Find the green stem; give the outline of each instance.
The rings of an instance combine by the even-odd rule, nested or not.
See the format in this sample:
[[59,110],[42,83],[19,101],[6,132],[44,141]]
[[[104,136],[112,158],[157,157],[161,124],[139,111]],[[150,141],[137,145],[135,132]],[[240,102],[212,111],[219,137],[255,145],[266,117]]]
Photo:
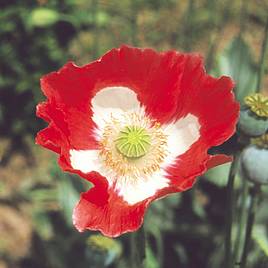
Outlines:
[[139,230],[134,233],[131,234],[131,267],[134,268],[142,268],[144,267],[145,253],[145,244],[146,242],[145,237],[145,233],[143,225]]
[[255,219],[256,209],[257,211],[258,199],[260,191],[260,186],[259,184],[255,184],[250,194],[251,195],[249,211],[248,210],[248,215],[246,229],[244,245],[243,252],[242,254],[240,267],[242,268],[246,268],[248,254],[251,240],[251,236]]
[[233,213],[234,193],[234,183],[236,174],[238,170],[239,165],[240,151],[239,151],[234,155],[234,159],[231,165],[231,167],[229,173],[227,187],[227,199],[228,205],[227,203],[226,218],[226,226],[225,247],[225,268],[230,268],[233,266],[232,255],[232,240],[231,242],[232,234]]
[[237,219],[238,221],[238,229],[237,233],[236,238],[234,249],[234,260],[236,264],[240,258],[241,251],[240,249],[243,242],[243,232],[246,220],[246,213],[247,211],[246,206],[248,194],[248,182],[245,180],[243,180],[242,191],[241,204]]
[[264,36],[264,37],[262,45],[262,49],[261,53],[259,66],[258,73],[258,77],[257,81],[256,92],[260,92],[261,90],[262,82],[265,71],[265,59],[267,59],[268,54],[267,56],[268,50],[267,51],[268,44],[267,46],[268,40],[268,16],[267,19],[265,27]]

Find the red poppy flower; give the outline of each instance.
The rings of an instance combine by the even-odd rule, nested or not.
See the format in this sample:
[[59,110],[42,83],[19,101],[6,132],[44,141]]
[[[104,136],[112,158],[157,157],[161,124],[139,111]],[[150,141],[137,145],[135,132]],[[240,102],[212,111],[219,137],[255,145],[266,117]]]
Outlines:
[[81,194],[81,198],[74,210],[73,217],[74,224],[79,231],[87,229],[100,231],[107,236],[117,236],[123,233],[136,230],[142,223],[145,210],[152,201],[171,193],[184,191],[191,188],[197,177],[213,166],[230,161],[229,157],[222,155],[211,156],[207,153],[208,149],[224,142],[234,133],[239,109],[232,92],[233,82],[229,77],[213,78],[205,73],[201,57],[196,54],[185,54],[174,51],[158,53],[151,49],[142,49],[123,46],[118,49],[113,49],[98,60],[82,67],[69,63],[57,72],[50,73],[41,79],[41,87],[48,101],[37,105],[37,115],[49,122],[49,126],[38,133],[36,140],[37,143],[59,154],[59,163],[63,170],[78,174],[95,185],[89,191]]

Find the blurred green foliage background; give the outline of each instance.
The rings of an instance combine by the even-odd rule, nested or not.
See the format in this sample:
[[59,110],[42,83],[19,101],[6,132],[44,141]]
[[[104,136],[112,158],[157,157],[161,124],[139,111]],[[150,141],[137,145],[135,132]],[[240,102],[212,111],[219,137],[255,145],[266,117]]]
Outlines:
[[[79,193],[89,187],[82,180],[72,175],[62,173],[56,165],[56,156],[34,145],[34,135],[46,124],[35,117],[35,105],[43,99],[39,86],[39,80],[42,75],[57,69],[71,59],[78,64],[85,64],[97,58],[109,49],[119,46],[123,43],[143,47],[152,47],[158,50],[175,49],[183,51],[197,51],[203,55],[208,72],[215,75],[227,74],[236,80],[236,93],[238,100],[242,102],[244,97],[255,89],[265,22],[268,14],[268,0],[245,1],[241,0],[184,0],[26,0],[0,0],[0,268],[17,268],[120,267],[131,267],[131,257],[129,235],[124,235],[118,239],[113,240],[99,236],[92,232],[79,233],[73,228],[71,220],[72,210],[79,197]],[[229,166],[226,164],[207,173],[190,192],[174,195],[154,203],[150,208],[145,219],[145,227],[148,238],[146,268],[175,267],[199,268],[212,267],[222,267],[225,202],[225,188]],[[254,231],[254,244],[249,259],[251,267],[268,267],[267,209],[264,202],[258,214],[258,223]],[[222,148],[229,153],[233,153],[232,140]],[[244,191],[239,177],[235,188],[238,193]],[[267,68],[262,90],[268,92]],[[263,196],[263,200],[268,200],[268,191]]]

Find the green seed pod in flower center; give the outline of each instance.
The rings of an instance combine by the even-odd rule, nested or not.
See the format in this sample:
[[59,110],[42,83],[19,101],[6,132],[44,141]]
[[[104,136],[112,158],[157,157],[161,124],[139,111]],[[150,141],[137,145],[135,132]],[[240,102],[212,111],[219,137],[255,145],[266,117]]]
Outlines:
[[137,126],[127,126],[122,130],[121,130],[115,142],[116,147],[121,154],[128,158],[138,158],[143,156],[147,153],[149,148],[151,145],[151,141],[150,137],[148,133],[144,128]]

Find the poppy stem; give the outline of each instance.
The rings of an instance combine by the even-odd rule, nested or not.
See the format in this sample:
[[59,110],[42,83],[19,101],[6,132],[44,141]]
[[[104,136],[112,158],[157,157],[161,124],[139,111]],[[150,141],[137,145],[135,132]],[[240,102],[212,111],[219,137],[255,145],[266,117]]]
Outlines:
[[250,192],[250,206],[249,208],[247,221],[246,228],[245,238],[243,250],[241,259],[240,268],[245,268],[247,263],[247,258],[249,250],[249,248],[251,240],[251,236],[255,219],[255,216],[257,208],[261,189],[259,184],[255,184],[253,188]]
[[268,16],[267,18],[264,33],[264,37],[262,45],[262,49],[261,53],[259,66],[258,73],[258,77],[257,81],[256,92],[260,92],[261,90],[262,82],[265,71],[265,59],[267,58],[268,36]]
[[145,235],[145,231],[143,226],[141,226],[139,230],[134,233],[131,234],[131,267],[135,268],[140,267],[138,268],[143,268],[144,266],[144,261],[146,256],[145,253],[145,242],[146,244]]
[[227,199],[226,220],[226,226],[225,247],[225,268],[229,268],[233,267],[232,252],[232,240],[231,242],[232,234],[233,213],[234,199],[234,183],[236,174],[238,170],[239,164],[240,155],[240,151],[239,151],[234,155],[234,159],[231,165],[228,178],[227,189]]
[[245,180],[243,180],[242,189],[241,205],[239,210],[237,218],[238,222],[238,230],[236,235],[236,239],[234,249],[234,261],[237,262],[240,260],[241,252],[241,246],[243,242],[243,233],[244,227],[246,223],[247,205],[246,207],[247,202],[248,192],[248,182]]

